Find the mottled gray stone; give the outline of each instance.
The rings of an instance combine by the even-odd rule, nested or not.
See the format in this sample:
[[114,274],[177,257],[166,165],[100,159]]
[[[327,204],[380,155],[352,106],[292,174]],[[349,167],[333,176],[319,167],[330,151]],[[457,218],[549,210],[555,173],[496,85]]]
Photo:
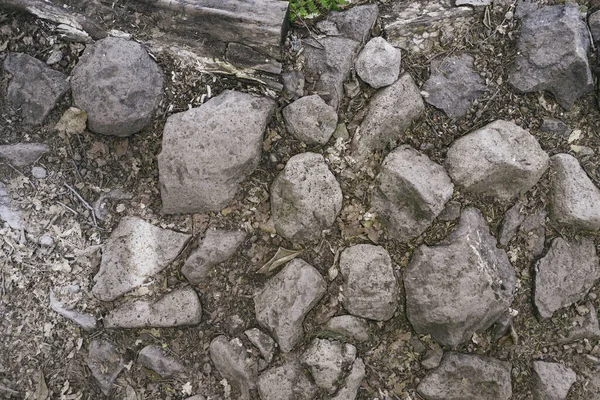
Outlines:
[[168,377],[183,373],[185,369],[182,364],[159,345],[147,345],[139,353],[137,359],[138,363],[145,367],[154,371],[162,377]]
[[565,400],[571,387],[576,381],[577,375],[572,369],[565,367],[562,363],[557,363],[538,361],[533,361],[533,400]]
[[16,209],[12,203],[10,196],[4,184],[0,181],[0,221],[3,221],[7,223],[9,227],[16,230],[20,230],[23,228],[23,224],[20,212]]
[[98,324],[96,319],[93,315],[81,313],[73,310],[64,305],[61,301],[57,300],[54,294],[54,290],[50,290],[49,300],[51,309],[69,320],[80,326],[85,330],[90,331],[96,329]]
[[366,5],[356,6],[348,10],[340,12],[333,11],[329,13],[326,20],[316,24],[318,28],[328,35],[333,36],[344,36],[359,42],[364,43],[369,39],[371,29],[374,25],[379,14],[379,10],[377,4],[370,4]]
[[589,300],[586,304],[587,311],[586,315],[575,317],[579,324],[571,327],[566,338],[560,340],[559,343],[563,344],[566,343],[570,343],[584,338],[592,340],[600,338],[600,325],[598,319],[596,310],[592,303]]
[[596,43],[600,42],[600,11],[596,11],[589,15],[588,20],[588,24],[594,43]]
[[23,167],[32,164],[42,156],[45,154],[50,152],[50,148],[47,145],[39,143],[18,143],[20,144],[6,145],[0,145],[0,161],[10,164],[15,167]]
[[471,6],[478,7],[489,6],[492,2],[492,0],[456,0],[455,5],[458,6]]
[[540,127],[540,132],[551,133],[563,137],[567,137],[570,132],[569,127],[563,122],[557,119],[551,118],[543,118],[542,123]]
[[518,200],[511,208],[506,211],[502,224],[499,235],[498,241],[500,245],[505,247],[512,239],[516,234],[521,224],[525,220],[526,216],[523,212],[522,214],[523,204]]
[[285,99],[291,100],[295,100],[299,98],[304,96],[304,92],[305,82],[304,74],[300,71],[290,71],[282,73],[282,80],[284,88],[282,94]]
[[335,395],[330,400],[352,400],[356,399],[360,386],[366,374],[365,365],[361,358],[357,358],[354,362],[350,371],[345,381],[341,387]]
[[230,381],[241,393],[241,399],[250,400],[250,390],[256,389],[256,383],[258,374],[257,369],[257,362],[247,351],[240,340],[236,338],[230,340],[225,336],[221,335],[212,340],[210,347],[210,356],[213,363],[223,377]]
[[258,379],[258,392],[261,400],[280,400],[284,399],[303,400],[311,400],[316,398],[318,388],[310,380],[304,372],[303,368],[298,360],[293,359],[285,362],[283,365],[271,368],[263,372]]
[[323,329],[336,335],[340,335],[359,342],[368,341],[370,338],[368,324],[361,318],[351,315],[340,315],[332,318],[323,325]]
[[330,106],[318,95],[312,95],[300,98],[284,108],[282,112],[284,119],[287,131],[297,139],[309,145],[316,144],[324,145],[328,142],[337,126],[338,118],[336,110]]
[[355,65],[356,72],[362,80],[372,87],[377,89],[383,87],[393,84],[398,78],[400,70],[401,56],[400,50],[393,47],[383,37],[375,37],[366,44],[358,56]]
[[331,394],[335,393],[338,389],[339,383],[342,379],[344,374],[352,365],[356,358],[356,348],[350,344],[345,344],[338,341],[332,341],[317,338],[313,340],[305,352],[302,357],[302,363],[306,365],[310,371],[317,386]]
[[455,201],[449,201],[446,205],[442,211],[438,216],[439,221],[454,221],[460,217],[462,207],[460,203]]
[[274,340],[268,335],[263,332],[257,328],[253,328],[244,332],[248,339],[260,352],[267,364],[271,362],[275,353],[276,344]]
[[540,256],[543,252],[545,244],[545,232],[546,234],[545,222],[547,214],[545,210],[541,210],[539,211],[527,216],[519,228],[519,236],[524,240],[525,248],[528,251],[535,257]]
[[37,167],[33,167],[31,171],[33,177],[37,179],[45,179],[47,176],[47,172],[45,168],[35,166]]
[[93,339],[90,344],[87,361],[87,364],[94,377],[97,381],[103,393],[108,396],[111,390],[113,383],[119,374],[125,367],[125,362],[110,342],[100,339]]
[[442,358],[444,354],[442,349],[443,348],[439,347],[435,349],[428,349],[428,350],[424,358],[421,362],[421,365],[426,369],[432,369],[437,367],[440,365]]

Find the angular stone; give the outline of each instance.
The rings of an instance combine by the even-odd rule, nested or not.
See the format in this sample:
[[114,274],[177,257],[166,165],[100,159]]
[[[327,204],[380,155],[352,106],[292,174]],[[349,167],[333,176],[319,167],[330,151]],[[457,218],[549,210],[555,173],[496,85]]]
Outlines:
[[150,124],[162,98],[163,74],[157,63],[150,57],[143,46],[135,41],[113,37],[108,37],[87,46],[72,73],[71,82],[74,106],[87,112],[88,122],[88,129],[96,133],[125,137],[140,131]]
[[219,211],[232,201],[238,189],[238,185],[255,170],[260,160],[263,142],[263,133],[275,110],[275,101],[235,91],[226,91],[216,97],[211,99],[199,107],[170,116],[167,120],[163,133],[162,151],[158,156],[159,178],[164,213],[189,213],[213,211]]
[[511,378],[511,366],[509,362],[505,362],[489,357],[462,354],[451,352],[445,354],[439,367],[429,372],[417,387],[417,392],[427,400],[508,400],[512,397]]
[[276,275],[269,280],[263,289],[254,297],[256,317],[259,324],[269,331],[278,343],[282,352],[289,352],[302,341],[303,331],[303,322],[306,315],[321,299],[326,291],[326,282],[316,269],[302,260],[294,259]]
[[331,398],[333,400],[352,400],[356,399],[357,394],[361,384],[366,374],[365,365],[361,358],[357,358],[354,362],[350,371],[344,383],[339,390],[336,395]]
[[317,23],[317,27],[329,36],[344,36],[364,44],[369,39],[371,29],[374,25],[379,14],[379,10],[376,4],[356,6],[348,10],[340,12],[333,11],[329,13],[326,20]]
[[200,301],[195,291],[189,287],[175,290],[163,296],[156,301],[144,300],[133,301],[125,304],[109,312],[104,319],[104,328],[133,328],[156,327],[170,327],[196,325],[200,323],[202,313],[202,309]]
[[162,346],[154,345],[148,345],[139,352],[137,360],[139,364],[143,365],[145,367],[154,371],[162,377],[168,377],[182,373],[185,371],[184,366],[172,356],[163,349]]
[[548,318],[552,316],[555,311],[568,306],[582,299],[600,276],[600,263],[596,251],[594,243],[591,239],[571,240],[567,241],[561,237],[557,237],[552,242],[547,254],[535,264],[535,289],[534,298],[536,307],[541,317]]
[[588,24],[594,43],[599,43],[600,41],[600,11],[596,11],[589,15],[588,20]]
[[318,144],[323,145],[327,143],[331,137],[337,126],[338,117],[335,109],[327,104],[319,95],[312,95],[300,98],[284,108],[282,112],[284,118],[287,131],[297,139],[307,144]]
[[361,317],[381,321],[389,320],[394,314],[398,305],[398,288],[390,256],[383,247],[365,244],[358,244],[345,249],[340,255],[339,266],[344,281],[343,288],[343,298],[342,302],[347,311],[352,314]]
[[210,356],[213,363],[223,377],[230,381],[241,393],[241,399],[250,400],[250,390],[256,389],[257,374],[257,362],[253,357],[249,356],[247,351],[240,340],[236,338],[231,340],[222,334],[211,341],[210,348]]
[[522,92],[535,92],[545,90],[551,92],[562,107],[569,110],[580,96],[593,90],[593,81],[587,56],[590,46],[588,30],[580,15],[579,5],[572,3],[565,5],[547,6],[531,12],[526,15],[522,23],[518,46],[518,51],[513,71],[509,76],[509,83],[518,90]]
[[89,314],[83,314],[68,308],[61,301],[57,300],[54,294],[54,290],[50,290],[50,305],[51,309],[64,317],[80,326],[85,330],[91,330],[96,329],[97,325],[97,321],[95,317]]
[[104,246],[101,265],[98,272],[94,278],[95,283],[91,293],[97,298],[103,301],[111,301],[137,287],[143,284],[145,280],[160,272],[170,264],[177,256],[192,236],[157,227],[137,217],[123,217]]
[[21,215],[12,203],[10,196],[4,184],[0,181],[0,221],[5,221],[11,229],[20,230],[24,227],[23,226]]
[[262,373],[258,379],[258,392],[261,400],[280,400],[284,399],[305,400],[311,400],[316,398],[318,389],[310,380],[304,372],[300,362],[296,360],[285,361],[283,365],[271,368]]
[[356,358],[356,348],[350,344],[344,344],[338,341],[332,341],[316,338],[311,344],[302,356],[302,363],[306,365],[311,372],[316,385],[330,394],[335,393],[344,374],[352,365]]
[[539,257],[543,252],[545,244],[545,235],[546,231],[545,226],[545,222],[547,214],[545,210],[541,210],[526,217],[519,229],[519,236],[525,241],[525,249],[533,255],[533,257]]
[[498,241],[501,246],[505,247],[510,242],[517,232],[522,223],[525,219],[526,215],[521,213],[523,205],[520,201],[517,201],[505,214],[502,225],[500,230],[499,237]]
[[307,242],[319,239],[323,230],[331,228],[342,206],[342,192],[339,184],[327,166],[322,155],[314,153],[306,152],[291,157],[282,172],[276,177],[271,186],[271,210],[276,230],[278,234],[293,242]]
[[497,120],[456,140],[448,150],[445,165],[448,172],[455,183],[463,187],[467,192],[494,197],[501,201],[509,201],[522,193],[526,192],[536,184],[547,168],[549,157],[536,140],[530,133],[511,122],[501,120]]
[[26,123],[38,125],[43,123],[46,118],[59,100],[66,94],[70,87],[66,75],[49,67],[42,61],[23,53],[9,53],[4,60],[4,70],[11,74],[12,78],[8,84],[6,98],[12,107],[19,108]]
[[368,324],[363,319],[350,315],[340,315],[332,318],[323,325],[323,329],[334,334],[343,336],[359,342],[370,340]]
[[433,221],[443,210],[445,205],[451,198],[454,186],[446,172],[442,166],[432,161],[424,154],[407,145],[402,145],[389,153],[383,161],[378,179],[378,186],[372,197],[372,206],[379,216],[386,227],[391,237],[403,241],[410,240],[417,237],[427,230]]
[[400,50],[393,47],[383,37],[375,37],[368,42],[360,53],[355,63],[356,72],[362,80],[372,87],[377,89],[383,87],[393,84],[398,78],[400,70],[401,54]]
[[480,211],[472,207],[464,209],[457,227],[444,242],[435,246],[422,245],[415,251],[404,273],[404,285],[406,293],[406,311],[408,319],[418,333],[429,334],[440,343],[454,348],[472,337],[473,333],[483,331],[492,325],[513,302],[516,281],[515,272],[509,261],[505,251],[496,247],[496,239],[489,233],[489,229]]
[[94,339],[90,344],[87,362],[88,367],[97,381],[103,393],[108,396],[111,390],[113,383],[119,374],[125,367],[125,363],[123,359],[118,353],[110,342],[100,339]]
[[295,100],[299,98],[304,96],[304,91],[305,81],[304,74],[300,71],[290,71],[282,73],[282,80],[284,88],[282,94],[285,99],[290,100]]
[[461,207],[462,207],[460,203],[455,201],[449,201],[446,206],[438,216],[438,220],[443,221],[454,221],[460,217],[461,211]]
[[586,304],[587,312],[583,317],[575,317],[579,324],[570,328],[567,337],[559,341],[560,344],[570,343],[582,339],[595,339],[600,338],[600,325],[598,319],[596,310],[592,303],[589,300]]
[[39,143],[18,143],[20,144],[6,145],[0,145],[0,161],[7,163],[15,167],[20,167],[27,166],[34,163],[36,161],[42,156],[50,151],[50,149],[47,145]]
[[248,339],[260,352],[267,364],[271,362],[273,358],[275,351],[276,344],[274,340],[268,335],[263,332],[257,328],[253,328],[244,332]]
[[563,364],[557,363],[538,361],[533,361],[533,400],[565,400],[571,387],[576,381],[577,376],[573,370],[564,366]]
[[563,137],[568,137],[569,132],[571,131],[568,126],[563,122],[557,119],[551,118],[543,118],[542,123],[540,127],[541,132],[551,133]]

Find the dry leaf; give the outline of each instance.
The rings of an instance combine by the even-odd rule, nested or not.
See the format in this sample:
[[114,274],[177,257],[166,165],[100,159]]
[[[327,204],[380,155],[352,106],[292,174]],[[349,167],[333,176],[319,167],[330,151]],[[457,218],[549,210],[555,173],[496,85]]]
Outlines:
[[47,387],[43,373],[43,371],[39,371],[39,380],[34,397],[35,400],[45,400],[49,397],[49,392]]
[[74,107],[70,107],[63,115],[58,123],[56,124],[55,128],[60,134],[67,135],[80,134],[84,132],[86,128],[87,117],[87,113],[84,111]]
[[283,265],[292,260],[302,253],[302,251],[290,250],[279,247],[275,255],[257,271],[257,273],[266,274],[270,274],[279,267]]

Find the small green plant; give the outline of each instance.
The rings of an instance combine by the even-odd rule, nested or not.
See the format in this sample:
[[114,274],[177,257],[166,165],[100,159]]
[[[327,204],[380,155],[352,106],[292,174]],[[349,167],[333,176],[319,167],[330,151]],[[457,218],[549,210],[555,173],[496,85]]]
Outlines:
[[347,0],[290,0],[290,19],[292,23],[299,19],[309,19],[324,15],[331,10],[339,10],[339,6],[348,4]]

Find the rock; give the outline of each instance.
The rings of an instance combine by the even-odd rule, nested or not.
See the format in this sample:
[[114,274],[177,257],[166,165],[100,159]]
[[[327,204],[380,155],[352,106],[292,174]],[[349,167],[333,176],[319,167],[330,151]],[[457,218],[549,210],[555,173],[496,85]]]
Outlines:
[[350,39],[338,37],[326,37],[318,40],[310,39],[304,41],[305,67],[305,76],[308,93],[320,95],[330,106],[337,110],[338,107],[343,97],[343,83],[347,78],[352,67],[354,57],[359,47],[359,42]]
[[502,225],[500,230],[499,237],[498,241],[501,246],[506,247],[508,244],[516,234],[523,221],[525,220],[526,215],[521,213],[523,205],[520,201],[517,201],[505,214]]
[[457,7],[460,6],[473,6],[475,7],[488,6],[493,2],[490,0],[456,0],[455,4]]
[[517,0],[515,12],[515,16],[520,19],[524,18],[531,13],[539,9],[543,5],[534,0]]
[[566,154],[556,154],[551,159],[552,183],[550,201],[550,217],[556,224],[578,230],[600,230],[600,189],[596,187],[574,156]]
[[319,302],[326,292],[326,284],[324,279],[314,267],[299,259],[294,259],[276,275],[269,280],[263,289],[254,297],[256,317],[259,324],[268,330],[279,344],[280,349],[284,352],[289,352],[302,341],[304,316]]
[[426,369],[432,369],[437,367],[440,365],[442,358],[444,354],[442,349],[443,348],[439,347],[435,349],[428,349],[428,350],[423,360],[421,360],[421,365]]
[[443,110],[450,118],[460,118],[466,115],[470,108],[472,101],[478,99],[484,92],[486,88],[484,78],[474,71],[473,66],[474,59],[471,55],[464,53],[459,55],[437,58],[432,61],[430,69],[431,75],[421,89],[428,93],[424,100],[435,107]]
[[600,11],[596,11],[589,15],[588,20],[588,24],[594,43],[599,43],[600,41]]
[[23,229],[23,225],[21,215],[14,207],[11,200],[10,196],[4,184],[0,180],[0,221],[6,222],[10,228],[17,230]]
[[361,43],[366,43],[370,36],[370,32],[376,21],[379,13],[379,10],[376,4],[354,6],[347,11],[339,12],[333,11],[329,13],[326,20],[317,23],[317,27],[328,35],[335,36],[344,36]]
[[331,394],[336,392],[345,372],[351,367],[356,358],[356,348],[350,344],[344,344],[340,342],[316,338],[311,344],[302,356],[302,363],[306,365],[310,371],[317,386]]
[[34,163],[42,156],[50,151],[50,149],[47,145],[39,143],[18,143],[20,144],[6,145],[0,145],[0,161],[10,164],[15,167],[20,167],[27,166]]
[[323,329],[336,335],[340,335],[359,342],[368,341],[370,338],[368,324],[363,319],[350,315],[340,315],[332,318],[323,325]]
[[404,73],[394,84],[379,91],[371,98],[365,118],[353,137],[352,146],[352,156],[357,163],[361,164],[374,152],[384,149],[392,140],[401,140],[405,131],[422,113],[425,109],[419,90],[410,75]]
[[454,221],[460,217],[461,211],[461,203],[453,201],[449,201],[446,206],[438,216],[439,221]]
[[45,179],[47,176],[47,172],[45,168],[41,167],[33,167],[31,171],[33,177],[37,179]]
[[314,153],[306,152],[291,157],[282,172],[276,177],[271,186],[271,210],[276,230],[278,234],[293,242],[307,242],[319,239],[323,230],[331,228],[342,207],[342,192],[339,184],[327,166],[322,155]]
[[539,257],[543,252],[545,244],[545,226],[546,212],[542,210],[531,215],[527,216],[521,225],[519,231],[519,236],[522,237],[525,243],[525,249],[531,253],[535,257]]
[[364,378],[366,374],[364,362],[361,358],[357,358],[354,362],[351,370],[344,383],[335,396],[330,399],[335,400],[354,400],[357,396],[358,391]]
[[445,242],[435,246],[422,245],[415,251],[404,273],[404,284],[406,295],[406,311],[408,319],[417,333],[429,334],[440,343],[454,348],[472,337],[473,333],[483,331],[492,325],[513,302],[516,281],[515,272],[509,261],[505,251],[496,247],[496,240],[490,233],[484,218],[479,210],[469,207],[464,210],[458,225]]
[[233,200],[240,183],[255,170],[260,160],[263,142],[263,133],[275,110],[275,101],[235,91],[226,91],[216,97],[211,99],[199,107],[172,115],[168,118],[163,133],[162,151],[158,157],[159,177],[164,214],[191,213],[213,211],[219,211]]
[[140,300],[127,303],[109,312],[104,319],[104,328],[133,328],[186,326],[199,324],[202,316],[202,307],[197,295],[193,289],[189,287],[174,290],[155,301],[145,300]]
[[46,234],[45,234],[41,236],[38,241],[41,247],[50,248],[53,246],[54,246],[54,240],[50,235]]
[[213,363],[217,369],[225,379],[229,380],[241,393],[241,399],[250,400],[250,390],[256,389],[257,374],[257,362],[253,357],[249,356],[241,341],[237,338],[230,340],[225,336],[221,335],[212,340],[210,347],[210,356]]
[[588,33],[585,23],[581,18],[578,4],[572,4],[543,7],[527,14],[522,22],[515,65],[509,76],[509,83],[518,90],[522,92],[535,92],[545,90],[551,92],[562,107],[569,110],[577,99],[593,89],[593,81],[587,56],[590,45]]
[[550,248],[545,256],[535,264],[535,289],[534,298],[536,307],[541,317],[550,318],[555,311],[568,306],[582,299],[592,287],[596,279],[600,278],[600,262],[593,241],[589,239],[573,240],[568,241],[558,236],[552,242]]
[[142,130],[151,123],[162,96],[163,82],[163,74],[156,62],[150,57],[142,45],[134,41],[115,37],[108,37],[88,45],[72,73],[71,82],[74,106],[87,112],[89,130],[101,134],[127,137]]
[[290,72],[285,72],[281,75],[284,88],[283,89],[282,95],[285,99],[290,100],[295,100],[299,98],[304,96],[304,91],[305,81],[304,74],[300,71],[288,71]]
[[316,144],[324,145],[328,142],[337,126],[338,117],[335,109],[325,103],[323,99],[317,95],[311,95],[299,99],[284,108],[282,112],[284,118],[287,131],[297,139],[309,145]]
[[164,350],[161,346],[155,345],[148,345],[139,352],[137,362],[143,366],[154,371],[162,377],[170,377],[174,375],[180,374],[185,371],[184,366],[178,361]]
[[258,379],[258,391],[261,400],[280,400],[284,399],[303,400],[311,400],[316,398],[318,389],[310,380],[304,372],[298,360],[285,361],[283,365],[271,368],[262,373]]
[[506,202],[527,191],[535,185],[548,167],[548,156],[540,146],[535,137],[525,130],[511,122],[501,120],[497,120],[460,138],[453,143],[448,151],[445,166],[454,182],[464,188],[467,192],[494,197],[500,201]]
[[361,317],[381,321],[389,320],[394,314],[398,305],[398,289],[390,256],[383,247],[365,244],[358,244],[345,249],[340,255],[339,266],[344,282],[342,287],[343,291],[343,298],[342,302],[347,311],[352,314]]
[[189,397],[184,400],[206,400],[206,398],[204,396],[200,395],[194,395],[196,396]]
[[417,387],[417,392],[427,400],[508,400],[512,397],[511,378],[511,367],[509,362],[505,362],[489,357],[462,354],[451,352],[445,354],[439,367],[429,372]]
[[95,339],[91,341],[88,354],[87,364],[94,377],[97,381],[103,393],[108,396],[111,390],[113,383],[119,374],[125,367],[125,363],[123,359],[117,352],[114,347],[110,342],[100,339]]
[[244,332],[248,339],[260,352],[267,364],[271,362],[273,358],[275,351],[276,344],[274,340],[268,335],[264,333],[260,330],[256,328],[253,328]]
[[20,109],[26,123],[37,125],[42,124],[56,104],[68,91],[70,87],[66,75],[49,67],[42,61],[23,53],[8,53],[4,61],[4,70],[13,76],[7,87],[6,99],[12,107]]
[[49,296],[51,309],[71,321],[80,326],[85,330],[89,331],[97,328],[97,321],[95,317],[89,314],[85,314],[77,312],[66,307],[61,302],[57,300],[52,289]]
[[596,310],[592,303],[588,301],[584,310],[587,309],[587,313],[581,317],[575,317],[579,324],[578,326],[572,326],[569,330],[567,337],[559,341],[560,344],[570,343],[582,339],[595,339],[600,338],[600,326],[599,324]]
[[570,132],[570,128],[563,122],[557,119],[551,118],[543,118],[542,123],[540,127],[540,132],[551,133],[566,138]]
[[557,363],[538,361],[533,361],[533,400],[565,400],[571,387],[576,381],[577,376],[573,370],[564,366],[563,364]]
[[376,89],[393,84],[398,78],[400,70],[401,54],[400,50],[393,47],[383,37],[375,37],[368,42],[360,53],[355,63],[356,72],[362,80],[371,86]]
[[101,265],[98,272],[94,278],[95,284],[91,291],[95,297],[103,301],[111,301],[133,289],[143,284],[145,280],[160,272],[170,264],[178,255],[192,235],[180,233],[157,227],[137,217],[123,217],[104,246]]
[[233,256],[246,237],[246,233],[241,231],[226,231],[218,229],[208,229],[203,240],[199,241],[199,247],[193,250],[190,254],[184,265],[181,269],[182,273],[191,284],[198,284],[206,279],[212,267],[227,260]]

